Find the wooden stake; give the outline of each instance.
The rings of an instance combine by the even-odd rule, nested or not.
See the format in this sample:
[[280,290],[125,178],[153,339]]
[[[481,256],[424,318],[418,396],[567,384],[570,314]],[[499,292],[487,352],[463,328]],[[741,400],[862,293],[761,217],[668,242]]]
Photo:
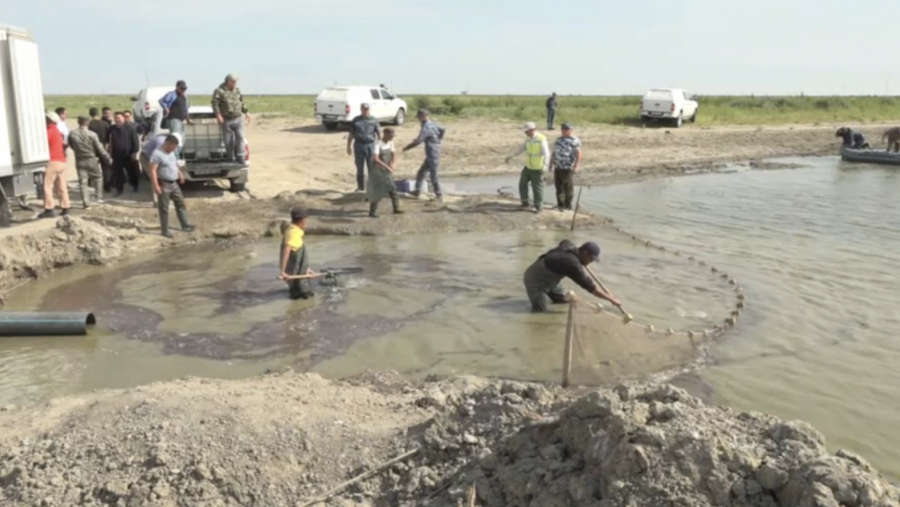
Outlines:
[[575,306],[576,304],[573,297],[571,292],[568,313],[568,317],[564,349],[563,363],[562,386],[565,387],[569,387],[570,383],[571,362],[572,356],[575,313]]
[[584,187],[579,187],[578,195],[576,200],[576,204],[573,212],[573,216],[570,230],[573,231],[575,230],[576,220],[580,205],[580,198]]
[[[586,269],[591,276],[604,292],[611,296],[613,295],[606,287],[599,278],[593,271],[590,266],[585,266]],[[615,305],[623,315],[625,323],[631,322],[634,318],[628,313],[627,313],[621,305]]]
[[412,456],[419,452],[418,448],[396,457],[390,460],[339,485],[325,493],[317,497],[308,500],[299,507],[309,507],[317,503],[324,502],[343,490],[347,487],[363,480],[389,467],[394,464]]

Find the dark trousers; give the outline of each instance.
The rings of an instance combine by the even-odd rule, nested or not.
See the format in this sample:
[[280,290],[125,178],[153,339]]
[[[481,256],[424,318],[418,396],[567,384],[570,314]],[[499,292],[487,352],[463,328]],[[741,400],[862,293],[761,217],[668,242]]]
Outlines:
[[366,188],[365,183],[366,171],[371,172],[374,166],[374,151],[375,143],[365,143],[355,142],[354,147],[355,161],[357,172],[357,189],[362,191]]
[[555,109],[548,108],[547,111],[547,129],[549,130],[553,130],[554,128],[555,115],[556,111]]
[[573,171],[570,169],[565,170],[559,169],[554,169],[554,177],[558,207],[565,209],[571,209],[573,200],[574,190],[574,186],[573,182],[574,178]]
[[161,180],[159,182],[162,192],[158,197],[157,205],[161,228],[162,233],[167,233],[169,228],[169,206],[170,202],[174,203],[176,214],[182,229],[190,227],[187,217],[185,202],[181,189],[177,182],[165,182]]
[[102,179],[103,183],[103,188],[104,192],[110,192],[113,184],[113,180],[112,176],[113,172],[112,167],[112,163],[109,163],[105,160],[101,160]]
[[430,157],[426,157],[426,158],[419,170],[418,169],[416,180],[416,187],[415,189],[418,194],[421,190],[422,184],[427,174],[429,177],[434,192],[438,198],[442,197],[442,194],[438,177],[439,159]]
[[[298,251],[291,253],[287,263],[287,275],[305,275],[309,268],[309,261],[304,244]],[[299,280],[291,280],[289,283],[289,293],[291,299],[307,299],[313,296],[311,279],[301,279]]]
[[140,169],[139,162],[128,155],[123,156],[119,155],[113,159],[111,179],[111,183],[119,193],[123,192],[126,181],[135,191],[139,188],[140,174]]

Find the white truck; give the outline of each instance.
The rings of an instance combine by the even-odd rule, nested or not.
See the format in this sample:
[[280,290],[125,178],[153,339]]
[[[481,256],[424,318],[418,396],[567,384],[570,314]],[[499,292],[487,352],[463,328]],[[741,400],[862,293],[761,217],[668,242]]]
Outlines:
[[[188,112],[191,123],[183,125],[185,130],[181,154],[184,163],[183,172],[187,181],[207,181],[221,179],[228,179],[232,193],[244,191],[248,180],[250,153],[250,143],[245,139],[244,161],[235,162],[227,160],[226,145],[221,126],[217,122],[212,106],[190,106]],[[152,127],[148,137],[170,132],[163,127],[162,111],[157,111],[153,116],[151,122]]]
[[140,90],[136,96],[129,98],[132,102],[132,110],[135,122],[140,123],[149,123],[154,114],[162,110],[162,108],[159,103],[160,99],[167,93],[175,89],[173,85],[166,87],[153,87]]
[[642,99],[640,107],[640,117],[642,124],[646,124],[652,120],[658,121],[662,120],[671,121],[676,128],[680,128],[685,121],[696,122],[699,107],[696,97],[681,89],[654,89],[647,92]]
[[351,122],[354,117],[360,115],[362,103],[367,103],[370,107],[370,114],[381,122],[391,122],[398,126],[402,125],[405,121],[408,110],[407,103],[394,95],[383,87],[365,86],[345,86],[324,89],[317,97],[315,104],[315,116],[317,120],[321,121],[326,129],[335,130],[340,125],[345,125]]
[[40,179],[49,159],[49,148],[47,136],[42,84],[37,45],[26,29],[0,25],[0,226],[9,226],[11,219],[9,207],[11,199],[31,194],[35,189],[35,179]]

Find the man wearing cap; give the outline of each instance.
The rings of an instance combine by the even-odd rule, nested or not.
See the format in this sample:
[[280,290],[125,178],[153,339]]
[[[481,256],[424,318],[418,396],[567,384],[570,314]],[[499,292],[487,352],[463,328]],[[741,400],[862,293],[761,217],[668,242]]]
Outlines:
[[69,138],[69,144],[75,156],[80,191],[84,208],[88,209],[90,205],[90,188],[94,189],[96,195],[95,202],[103,203],[103,172],[101,168],[101,160],[104,166],[111,163],[111,159],[101,142],[97,134],[89,129],[91,119],[82,115],[78,119],[78,128],[71,132]]
[[546,136],[536,131],[536,126],[533,122],[529,122],[524,125],[523,130],[526,136],[525,142],[520,145],[514,153],[506,158],[506,164],[513,158],[524,152],[526,153],[526,162],[520,176],[519,187],[522,208],[529,208],[528,188],[530,183],[534,196],[534,206],[538,214],[541,212],[543,204],[543,172],[548,166],[550,159],[550,153]]
[[571,210],[574,191],[573,181],[574,175],[578,170],[582,156],[582,146],[580,140],[574,136],[572,126],[568,123],[563,123],[561,137],[556,140],[551,158],[550,169],[554,174],[558,208],[562,210]]
[[357,174],[357,192],[365,192],[365,184],[366,170],[370,173],[374,167],[374,155],[376,143],[381,137],[381,128],[378,120],[371,116],[369,103],[362,103],[361,108],[361,113],[352,120],[347,142],[347,155],[354,155]]
[[310,278],[298,278],[315,274],[309,267],[309,260],[304,239],[307,216],[306,210],[296,205],[290,212],[291,223],[284,231],[280,261],[280,279],[288,283],[290,299],[308,299],[314,296]]
[[600,249],[596,243],[588,242],[577,248],[571,241],[565,240],[556,247],[538,258],[526,271],[524,275],[524,281],[526,292],[531,303],[533,312],[548,312],[550,303],[559,304],[568,303],[567,291],[559,284],[563,278],[568,277],[588,292],[599,298],[604,299],[615,305],[621,304],[617,299],[598,288],[586,271],[585,266],[599,261]]
[[189,111],[189,101],[186,95],[187,87],[185,81],[179,80],[176,84],[175,90],[169,92],[160,99],[159,103],[162,108],[163,121],[167,121],[170,133],[175,134],[175,133],[184,134],[184,123],[190,123],[188,111]]
[[218,122],[222,127],[226,143],[226,155],[229,160],[239,162],[246,166],[246,161],[244,127],[244,119],[248,124],[251,119],[242,95],[237,85],[238,76],[229,73],[223,82],[214,92],[212,100],[212,106]]
[[444,128],[430,119],[430,111],[421,108],[417,113],[417,117],[421,124],[420,135],[402,150],[406,152],[425,142],[425,160],[417,173],[415,191],[411,194],[417,197],[420,195],[425,176],[429,175],[431,184],[438,199],[442,199],[442,194],[438,176],[442,140],[446,132]]

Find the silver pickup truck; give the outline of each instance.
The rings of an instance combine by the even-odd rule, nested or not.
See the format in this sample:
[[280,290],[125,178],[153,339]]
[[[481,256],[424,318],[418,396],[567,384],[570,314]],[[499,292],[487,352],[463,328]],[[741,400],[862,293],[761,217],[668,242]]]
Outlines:
[[[245,143],[245,162],[232,162],[227,159],[225,141],[221,126],[217,122],[212,108],[208,106],[191,106],[188,111],[192,123],[184,126],[185,130],[181,156],[185,164],[183,170],[186,181],[207,181],[221,179],[227,179],[230,183],[230,191],[235,192],[244,191],[248,177],[250,151],[249,143]],[[151,121],[152,125],[149,135],[153,136],[170,132],[162,127],[162,113],[155,113]]]

